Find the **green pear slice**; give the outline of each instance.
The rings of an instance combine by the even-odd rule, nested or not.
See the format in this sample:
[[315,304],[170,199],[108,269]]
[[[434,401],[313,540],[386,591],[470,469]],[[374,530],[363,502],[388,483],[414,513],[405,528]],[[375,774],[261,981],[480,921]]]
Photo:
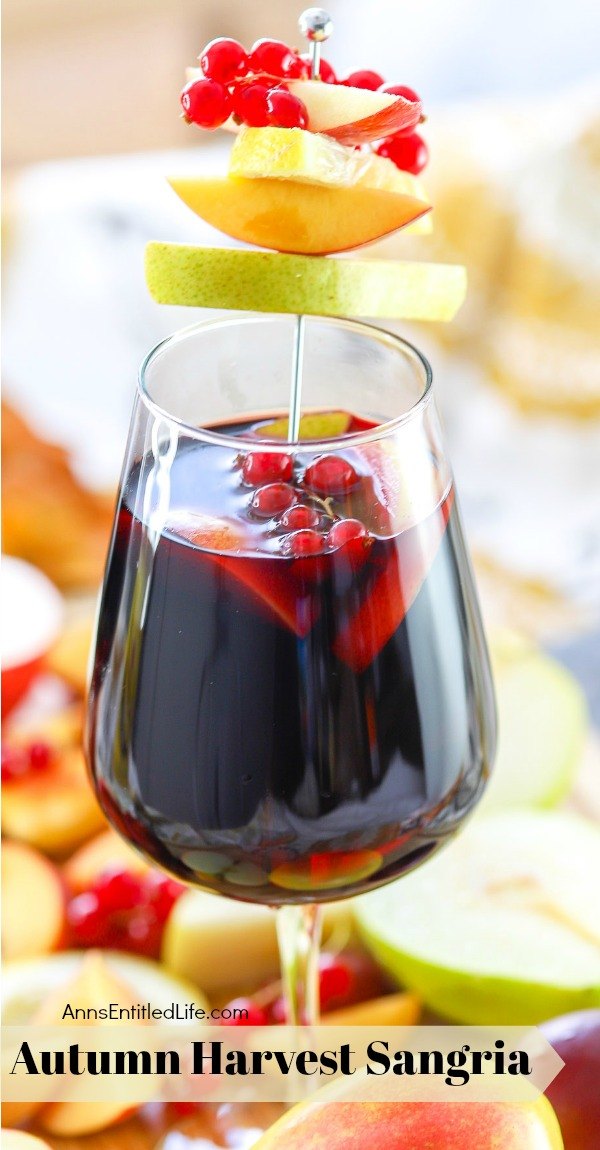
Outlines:
[[445,321],[451,320],[464,300],[466,292],[466,272],[462,266],[411,262],[359,260],[204,247],[153,241],[146,248],[146,282],[156,303],[265,312],[336,316],[381,317]]
[[584,695],[574,677],[555,660],[547,656],[528,640],[509,632],[498,632],[490,642],[498,711],[498,746],[494,770],[483,801],[486,810],[525,806],[551,807],[557,805],[570,789],[582,756],[587,730],[587,712]]
[[464,1024],[489,1025],[535,1024],[548,1017],[600,1005],[600,900],[597,895],[600,872],[600,828],[580,817],[566,812],[513,811],[478,817],[449,847],[411,875],[355,901],[355,919],[371,952],[396,979],[421,995],[427,1005],[441,1015]]

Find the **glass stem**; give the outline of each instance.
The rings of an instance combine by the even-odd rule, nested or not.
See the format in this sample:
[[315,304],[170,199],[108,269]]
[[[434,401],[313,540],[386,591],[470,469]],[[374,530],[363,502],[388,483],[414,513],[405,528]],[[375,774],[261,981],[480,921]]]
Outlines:
[[286,1020],[289,1025],[315,1025],[319,1018],[319,979],[318,975],[322,917],[322,908],[315,904],[302,905],[288,905],[280,907],[276,911],[278,939],[286,1010]]

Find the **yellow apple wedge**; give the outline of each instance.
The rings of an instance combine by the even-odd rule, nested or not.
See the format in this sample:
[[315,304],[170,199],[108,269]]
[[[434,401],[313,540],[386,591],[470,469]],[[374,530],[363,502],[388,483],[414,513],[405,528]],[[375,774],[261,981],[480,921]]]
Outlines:
[[431,209],[427,203],[411,194],[357,185],[349,187],[331,187],[277,179],[248,179],[227,176],[213,177],[170,178],[169,182],[176,193],[188,207],[209,224],[228,236],[246,243],[283,252],[306,254],[327,254],[356,248],[397,230],[417,219]]
[[146,248],[146,282],[156,303],[266,312],[335,316],[380,317],[445,321],[451,320],[464,300],[466,289],[466,271],[461,266],[406,262],[335,259],[202,247],[152,241]]
[[[50,952],[58,948],[64,936],[66,912],[65,888],[59,871],[43,854],[21,843],[10,841],[4,843],[2,854],[2,925],[3,957],[5,961],[20,959]],[[31,913],[31,906],[36,907],[35,914]]]

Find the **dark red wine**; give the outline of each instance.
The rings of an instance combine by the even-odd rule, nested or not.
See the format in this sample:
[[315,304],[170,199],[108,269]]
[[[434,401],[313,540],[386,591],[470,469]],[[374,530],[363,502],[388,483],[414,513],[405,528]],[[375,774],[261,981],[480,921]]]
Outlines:
[[325,900],[365,891],[403,873],[454,833],[479,796],[493,753],[493,702],[478,617],[452,487],[419,508],[389,505],[389,459],[366,447],[321,455],[309,444],[295,457],[252,450],[250,425],[224,429],[250,437],[249,452],[182,438],[170,464],[144,456],[126,480],[109,559],[101,609],[90,708],[90,754],[100,799],[110,821],[131,841],[177,876],[229,897],[267,903]]

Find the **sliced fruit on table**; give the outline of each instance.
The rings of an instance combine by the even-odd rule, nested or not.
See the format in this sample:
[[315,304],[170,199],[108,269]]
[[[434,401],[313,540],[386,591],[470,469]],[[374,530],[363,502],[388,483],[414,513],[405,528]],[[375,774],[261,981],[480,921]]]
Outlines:
[[392,976],[422,996],[425,1003],[442,1015],[462,1023],[481,1025],[532,1025],[556,1014],[600,1004],[600,904],[597,897],[597,877],[600,872],[600,829],[583,818],[566,812],[513,811],[480,816],[446,849],[412,875],[360,899],[355,905],[356,923],[373,954]]
[[2,635],[1,661],[2,716],[6,717],[24,695],[37,673],[41,670],[43,658],[56,640],[61,629],[63,613],[63,601],[58,591],[45,575],[30,564],[10,556],[3,556],[1,578],[2,601],[4,605]]
[[[2,937],[3,959],[7,961],[49,953],[60,946],[64,936],[65,926],[66,893],[64,883],[58,869],[38,851],[19,843],[7,841],[2,845]],[[35,914],[30,910],[35,906]]]
[[407,100],[403,96],[346,85],[329,85],[317,80],[292,80],[287,83],[288,90],[303,102],[308,113],[308,127],[310,131],[331,136],[343,144],[357,145],[380,139],[398,131],[411,129],[419,123],[422,110],[420,102]]
[[380,1026],[410,1026],[418,1023],[421,1013],[421,1005],[419,997],[407,992],[397,992],[327,1012],[321,1016],[322,1025],[339,1026],[368,1026],[372,1028]]
[[3,1150],[50,1150],[49,1144],[39,1137],[20,1130],[8,1129],[2,1127],[1,1142]]
[[[272,910],[264,906],[242,903],[197,891],[189,891],[176,903],[167,923],[163,941],[162,960],[167,969],[177,975],[198,983],[209,994],[239,993],[242,982],[245,989],[255,990],[279,975],[279,964],[276,928]],[[351,904],[339,902],[325,908],[324,940],[334,933],[344,944],[351,932]],[[219,865],[213,851],[213,858],[189,860],[197,868]],[[240,954],[244,955],[243,968],[240,967]]]
[[146,248],[146,279],[151,294],[157,303],[188,306],[327,316],[363,316],[448,321],[454,317],[466,295],[466,274],[464,268],[454,265],[344,259],[317,259],[304,256],[198,247],[168,243],[152,242]]
[[85,693],[87,685],[87,671],[94,626],[93,616],[87,614],[68,622],[57,641],[49,652],[45,661],[45,668],[62,678],[81,695]]
[[97,802],[88,779],[83,751],[76,746],[52,751],[48,764],[43,770],[35,771],[2,785],[2,830],[7,835],[37,848],[55,857],[64,856],[107,824]]
[[[264,1133],[254,1145],[254,1150],[335,1150],[429,1150],[507,1150],[562,1150],[563,1144],[557,1119],[550,1104],[543,1095],[531,1103],[505,1102],[436,1102],[386,1101],[364,1102],[356,1099],[357,1083],[363,1097],[367,1092],[363,1073],[359,1071],[352,1079],[341,1079],[316,1091],[310,1100],[297,1104]],[[398,1086],[398,1095],[407,1088]]]
[[88,889],[103,872],[124,868],[134,875],[145,875],[151,870],[150,864],[128,845],[122,837],[109,828],[80,847],[64,864],[62,872],[66,882],[73,893],[78,894]]
[[566,1150],[597,1150],[600,1125],[600,1010],[586,1010],[562,1016],[543,1023],[541,1029],[553,1048],[566,1064],[546,1090],[546,1094],[553,1106],[559,1120]]
[[306,254],[324,254],[346,251],[368,243],[403,227],[427,213],[431,206],[410,192],[390,191],[358,185],[347,187],[330,187],[279,179],[246,179],[227,177],[172,177],[169,182],[176,193],[194,213],[224,234],[246,243],[279,251]]
[[499,718],[497,754],[493,773],[483,801],[487,810],[523,806],[553,807],[568,793],[582,756],[588,724],[587,710],[584,696],[574,676],[525,637],[506,631],[490,635],[490,645]]

